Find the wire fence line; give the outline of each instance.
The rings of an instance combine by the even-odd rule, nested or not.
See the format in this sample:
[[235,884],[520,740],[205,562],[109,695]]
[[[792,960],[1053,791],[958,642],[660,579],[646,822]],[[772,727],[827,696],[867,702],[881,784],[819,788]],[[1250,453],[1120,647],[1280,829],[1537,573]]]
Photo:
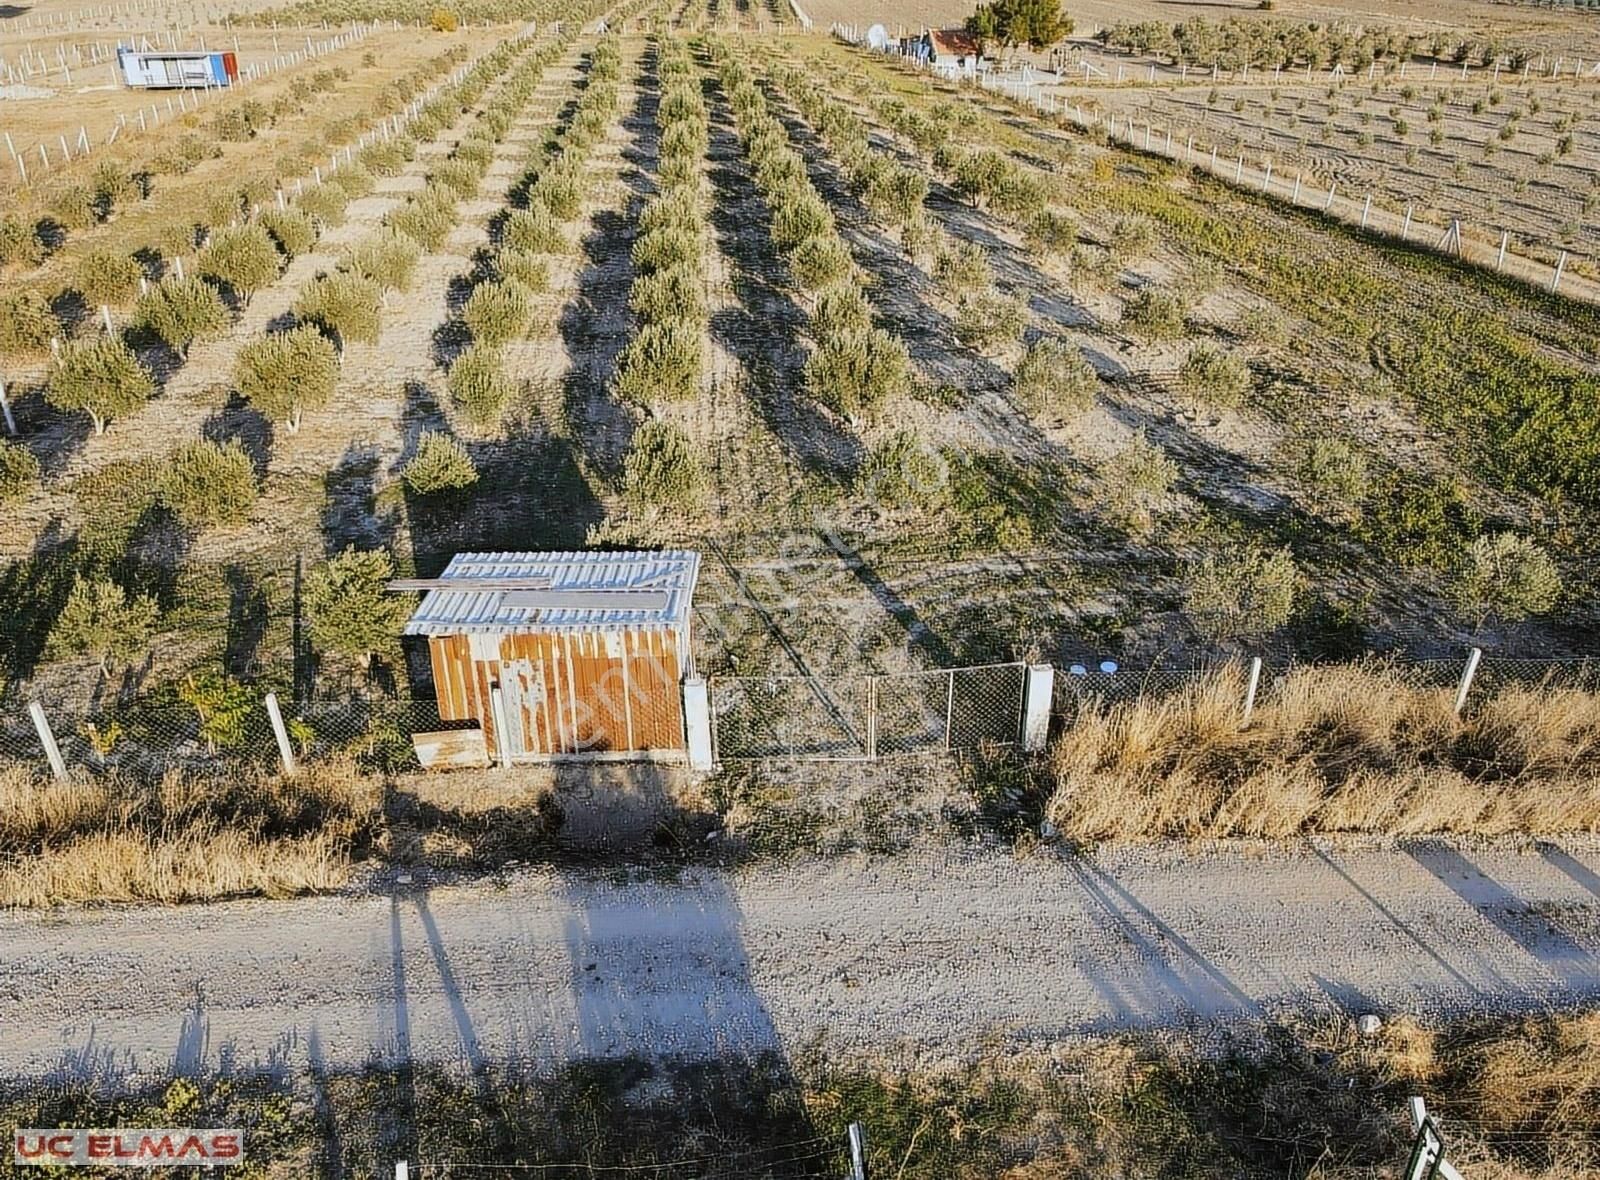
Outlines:
[[[1231,666],[1244,674],[1240,708],[1245,717],[1292,675],[1317,674],[1318,664],[1213,663],[1194,667],[1124,668],[1111,662],[1056,667],[1012,662],[863,675],[712,677],[707,686],[713,754],[716,761],[867,761],[980,749],[1037,748],[1050,728],[1069,726],[1084,708],[1168,699],[1207,683]],[[386,698],[279,700],[266,686],[225,681],[189,682],[138,699],[87,703],[15,701],[0,709],[0,765],[47,771],[156,778],[171,771],[224,774],[250,768],[266,772],[337,758],[352,759],[366,769],[390,774],[418,768],[413,735],[478,729],[478,721],[443,719],[435,700]],[[1476,649],[1464,659],[1378,662],[1403,685],[1440,694],[1459,711],[1510,687],[1600,694],[1600,657],[1531,659],[1485,656]],[[272,722],[268,699],[280,710],[281,739]]]

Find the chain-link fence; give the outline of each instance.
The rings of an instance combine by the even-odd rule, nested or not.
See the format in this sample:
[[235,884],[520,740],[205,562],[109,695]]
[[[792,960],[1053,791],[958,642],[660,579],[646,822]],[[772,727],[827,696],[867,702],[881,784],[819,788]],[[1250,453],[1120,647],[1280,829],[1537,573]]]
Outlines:
[[[868,676],[792,676],[713,678],[708,688],[714,760],[867,761],[885,757],[1014,745],[1021,741],[1027,716],[1041,706],[1028,700],[1028,665],[1015,662]],[[133,700],[105,703],[19,702],[0,710],[0,764],[47,771],[51,765],[45,737],[30,709],[36,705],[66,768],[155,777],[174,769],[202,772],[279,766],[283,755],[269,717],[266,689],[221,679],[203,684],[187,682]],[[356,698],[294,702],[284,693],[281,713],[289,755],[299,763],[340,754],[389,773],[418,767],[413,735],[476,728],[477,721],[444,721],[434,701]],[[1319,665],[1262,666],[1250,691],[1250,665],[1239,663],[1198,668],[1147,668],[1071,665],[1054,669],[1049,715],[1055,725],[1070,725],[1084,707],[1157,700],[1200,689],[1239,693],[1241,711],[1251,702],[1270,703],[1291,677],[1319,675]],[[1443,694],[1468,717],[1475,704],[1516,688],[1540,692],[1600,693],[1600,659],[1515,659],[1486,656],[1476,659],[1369,663],[1407,688]],[[1350,664],[1327,667],[1330,677]]]
[[1026,670],[1020,662],[863,677],[718,678],[710,684],[714,749],[719,760],[772,759],[855,760],[1016,742],[1020,738]]

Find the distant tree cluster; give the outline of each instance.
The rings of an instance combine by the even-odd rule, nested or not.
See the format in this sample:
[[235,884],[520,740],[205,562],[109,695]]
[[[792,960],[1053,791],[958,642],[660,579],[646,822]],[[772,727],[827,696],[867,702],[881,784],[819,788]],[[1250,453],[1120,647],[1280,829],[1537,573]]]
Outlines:
[[1025,45],[1035,50],[1043,50],[1070,36],[1074,28],[1074,21],[1062,12],[1059,0],[991,0],[980,4],[965,25],[967,31],[986,42],[995,42],[1010,50]]

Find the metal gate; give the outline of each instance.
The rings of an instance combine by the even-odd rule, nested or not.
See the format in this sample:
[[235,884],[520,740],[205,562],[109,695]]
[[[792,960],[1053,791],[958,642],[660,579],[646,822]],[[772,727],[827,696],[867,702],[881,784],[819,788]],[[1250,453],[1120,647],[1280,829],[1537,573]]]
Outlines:
[[1021,733],[1026,666],[1019,662],[876,676],[836,678],[813,676],[715,678],[709,686],[716,759],[873,760],[881,757],[1018,742]]

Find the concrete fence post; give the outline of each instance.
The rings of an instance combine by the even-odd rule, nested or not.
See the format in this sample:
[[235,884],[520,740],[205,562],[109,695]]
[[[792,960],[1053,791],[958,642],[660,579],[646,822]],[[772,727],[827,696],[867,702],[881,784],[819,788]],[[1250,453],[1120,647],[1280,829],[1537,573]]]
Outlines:
[[701,677],[688,677],[683,681],[682,690],[687,749],[690,768],[697,771],[710,771],[714,768],[713,734],[707,682]]
[[1481,647],[1472,647],[1458,685],[1454,706],[1454,712],[1458,717],[1463,711],[1483,654]]
[[1053,693],[1054,667],[1047,664],[1027,666],[1024,689],[1022,746],[1025,752],[1031,753],[1043,750],[1048,742],[1050,716]]
[[275,693],[269,691],[265,698],[265,704],[278,749],[283,772],[287,776],[293,776],[296,772],[296,764],[294,754]]
[[29,712],[54,777],[59,782],[67,781],[67,770],[58,745],[41,704],[36,700],[29,703]]
[[1242,711],[1240,728],[1245,730],[1249,726],[1252,718],[1258,692],[1263,663],[1260,656],[1252,658],[1249,669]]

